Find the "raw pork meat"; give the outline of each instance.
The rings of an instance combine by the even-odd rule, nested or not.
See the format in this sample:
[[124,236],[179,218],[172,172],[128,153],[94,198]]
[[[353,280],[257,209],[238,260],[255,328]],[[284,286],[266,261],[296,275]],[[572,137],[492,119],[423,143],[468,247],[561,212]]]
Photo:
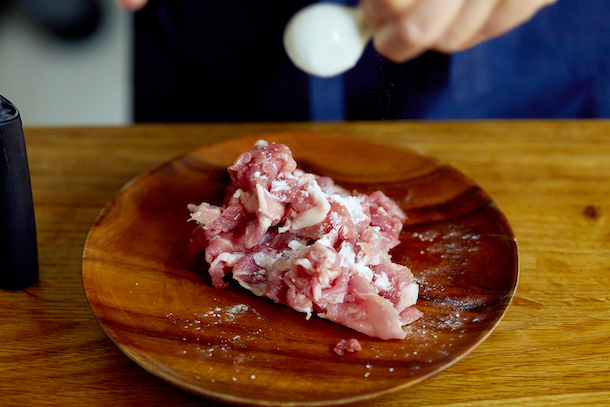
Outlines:
[[225,274],[231,272],[234,280],[258,296],[264,296],[310,316],[315,314],[373,337],[384,339],[403,339],[407,335],[401,327],[420,318],[423,314],[414,307],[418,294],[418,287],[409,268],[392,262],[388,251],[399,244],[399,236],[406,216],[397,205],[380,191],[367,195],[349,192],[335,184],[330,178],[303,172],[299,169],[288,146],[261,140],[250,150],[242,154],[228,169],[232,181],[223,206],[219,207],[204,202],[199,205],[189,205],[190,216],[198,225],[193,232],[190,248],[194,253],[204,252],[213,284],[217,288],[226,288]]
[[357,352],[363,350],[358,340],[352,338],[348,340],[342,339],[344,340],[339,341],[333,349],[335,353],[339,355],[343,355],[347,352]]

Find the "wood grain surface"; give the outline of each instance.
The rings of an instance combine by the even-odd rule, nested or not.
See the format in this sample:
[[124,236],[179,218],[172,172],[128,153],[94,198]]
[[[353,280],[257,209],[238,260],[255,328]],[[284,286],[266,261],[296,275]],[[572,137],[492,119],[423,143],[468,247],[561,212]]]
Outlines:
[[81,257],[87,234],[102,208],[126,182],[156,166],[197,147],[226,139],[270,132],[303,131],[339,133],[392,145],[409,147],[442,160],[468,176],[487,192],[507,216],[519,243],[521,274],[517,293],[508,312],[491,336],[468,356],[446,370],[417,385],[364,404],[375,406],[559,406],[610,405],[610,350],[607,344],[610,330],[610,140],[610,123],[601,121],[513,122],[425,123],[398,122],[327,124],[291,123],[262,124],[148,125],[123,128],[28,128],[25,132],[30,162],[39,240],[40,281],[24,291],[0,291],[0,406],[39,405],[84,405],[211,406],[220,404],[185,392],[148,373],[123,354],[101,329],[85,298],[81,278]]

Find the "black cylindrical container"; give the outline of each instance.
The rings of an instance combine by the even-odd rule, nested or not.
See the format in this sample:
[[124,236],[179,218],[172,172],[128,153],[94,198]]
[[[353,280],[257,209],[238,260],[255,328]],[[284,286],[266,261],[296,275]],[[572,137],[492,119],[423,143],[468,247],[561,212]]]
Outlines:
[[38,280],[38,257],[33,202],[29,171],[21,119],[15,106],[0,95],[0,247],[0,289],[16,290],[26,288]]

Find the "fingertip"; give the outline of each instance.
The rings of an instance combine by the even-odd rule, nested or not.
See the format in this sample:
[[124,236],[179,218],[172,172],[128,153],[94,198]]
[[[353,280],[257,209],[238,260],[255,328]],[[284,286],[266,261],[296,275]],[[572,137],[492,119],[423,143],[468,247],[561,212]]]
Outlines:
[[119,5],[130,11],[137,11],[143,8],[148,2],[148,0],[116,0]]
[[361,0],[358,5],[358,7],[361,11],[364,18],[365,23],[370,27],[374,29],[378,28],[380,24],[380,20],[378,16],[375,11],[374,6],[370,0]]
[[377,31],[373,37],[373,44],[376,50],[379,54],[396,63],[401,63],[413,58],[423,52],[424,47],[418,45],[417,41],[413,38],[418,36],[412,32],[414,30],[409,25],[403,22],[393,22],[386,24]]

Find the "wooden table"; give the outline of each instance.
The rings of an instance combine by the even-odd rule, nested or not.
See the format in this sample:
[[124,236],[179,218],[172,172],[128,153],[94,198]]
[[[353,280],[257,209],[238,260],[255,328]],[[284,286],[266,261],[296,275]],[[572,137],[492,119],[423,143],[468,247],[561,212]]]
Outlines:
[[100,210],[127,181],[153,167],[199,146],[228,138],[269,132],[306,131],[342,133],[383,143],[408,146],[437,157],[471,177],[492,196],[512,224],[520,246],[521,275],[516,297],[500,325],[480,347],[454,366],[414,387],[374,400],[373,406],[525,406],[610,405],[610,196],[610,122],[598,121],[466,122],[462,123],[362,122],[339,124],[281,123],[265,124],[147,125],[121,128],[27,128],[25,132],[31,171],[39,241],[40,281],[24,291],[0,291],[0,406],[45,405],[135,405],[160,406],[215,405],[219,404],[188,394],[151,375],[127,358],[101,330],[86,301],[81,280],[81,257],[86,235]]

